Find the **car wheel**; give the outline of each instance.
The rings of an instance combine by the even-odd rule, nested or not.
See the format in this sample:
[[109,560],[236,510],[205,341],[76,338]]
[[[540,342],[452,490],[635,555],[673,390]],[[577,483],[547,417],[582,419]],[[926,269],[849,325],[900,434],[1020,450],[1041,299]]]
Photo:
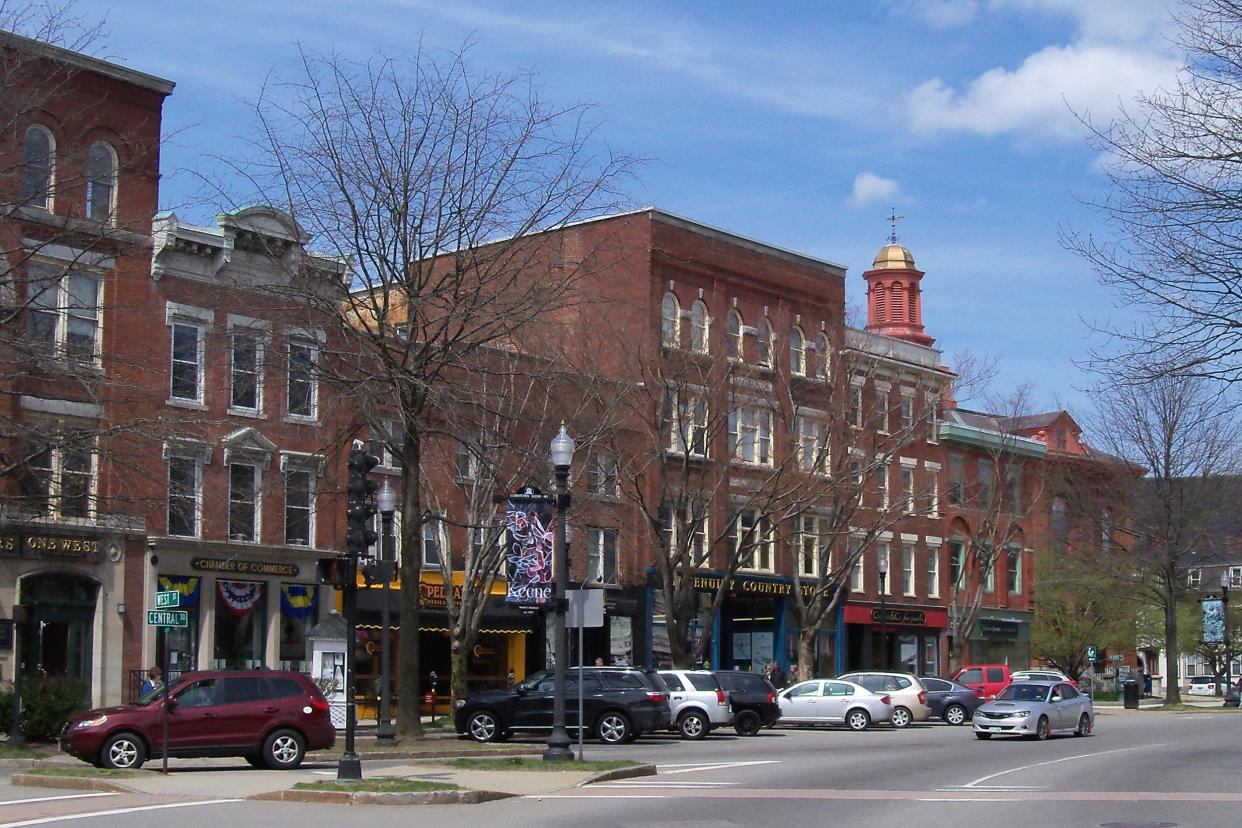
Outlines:
[[264,742],[262,750],[262,758],[268,767],[276,770],[297,768],[302,762],[305,754],[305,738],[294,730],[283,729],[271,733]]
[[123,732],[115,735],[106,740],[100,750],[100,767],[114,769],[139,769],[143,764],[146,757],[146,751],[145,746],[141,739],[133,733]]
[[967,712],[963,706],[956,704],[952,704],[947,707],[944,712],[943,717],[946,722],[951,725],[958,726],[964,724],[967,718]]
[[846,723],[850,730],[857,731],[864,731],[870,726],[871,718],[869,714],[866,710],[859,708],[855,708],[847,713],[846,718]]
[[897,729],[903,729],[909,726],[912,721],[912,713],[906,708],[898,706],[894,708],[890,722],[892,726]]
[[480,710],[472,714],[467,721],[466,731],[470,738],[477,742],[483,743],[492,742],[500,740],[501,728],[495,715],[489,710]]
[[620,744],[626,741],[630,737],[632,729],[628,718],[625,714],[615,711],[609,711],[601,715],[596,724],[595,732],[600,742],[606,744]]
[[992,733],[976,732],[975,737],[980,740],[990,740],[992,736]]
[[739,735],[744,736],[754,736],[761,730],[762,723],[758,715],[755,711],[745,710],[738,713],[735,718],[734,725],[735,732]]
[[701,711],[691,710],[681,716],[678,723],[678,729],[682,738],[689,740],[701,740],[707,736],[710,726],[706,717]]
[[1075,735],[1081,737],[1086,737],[1091,735],[1092,729],[1090,718],[1088,714],[1084,713],[1080,718],[1078,726],[1075,731]]
[[1049,734],[1049,721],[1046,716],[1041,716],[1038,722],[1034,738],[1037,740],[1043,741],[1047,739]]

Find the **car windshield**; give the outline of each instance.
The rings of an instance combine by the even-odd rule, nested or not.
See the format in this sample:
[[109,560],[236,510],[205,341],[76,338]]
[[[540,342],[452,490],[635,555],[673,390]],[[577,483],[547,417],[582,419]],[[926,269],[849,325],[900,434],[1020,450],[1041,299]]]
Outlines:
[[1042,702],[1047,700],[1049,688],[1043,685],[1029,684],[1018,684],[1007,687],[997,696],[997,700],[1011,701]]
[[536,688],[548,675],[549,671],[539,671],[529,676],[519,683],[517,687],[525,691],[530,691]]
[[144,706],[149,704],[162,697],[165,691],[166,687],[162,684],[158,687],[153,688],[146,693],[140,696],[136,701],[132,702],[133,705]]

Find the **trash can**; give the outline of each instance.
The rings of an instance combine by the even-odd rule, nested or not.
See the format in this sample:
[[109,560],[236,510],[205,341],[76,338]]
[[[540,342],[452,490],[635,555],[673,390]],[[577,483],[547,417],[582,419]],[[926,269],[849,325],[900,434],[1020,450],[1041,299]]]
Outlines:
[[1140,688],[1139,682],[1133,679],[1128,679],[1123,682],[1123,700],[1125,709],[1138,709]]

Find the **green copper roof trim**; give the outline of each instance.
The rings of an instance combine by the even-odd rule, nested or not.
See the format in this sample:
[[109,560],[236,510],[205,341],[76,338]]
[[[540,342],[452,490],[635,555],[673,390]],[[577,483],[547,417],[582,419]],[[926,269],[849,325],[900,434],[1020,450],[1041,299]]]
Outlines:
[[938,433],[942,443],[992,451],[1000,450],[1006,453],[1038,458],[1043,458],[1047,452],[1047,446],[1041,442],[1028,438],[1011,435],[1006,435],[995,432],[947,422],[940,422]]

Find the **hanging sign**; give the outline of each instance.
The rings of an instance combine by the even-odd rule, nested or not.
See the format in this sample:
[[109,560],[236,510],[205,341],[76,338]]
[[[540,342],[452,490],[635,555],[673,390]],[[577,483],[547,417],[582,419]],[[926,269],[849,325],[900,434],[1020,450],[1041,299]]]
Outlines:
[[525,605],[545,605],[551,603],[553,596],[553,539],[552,526],[554,497],[542,494],[536,487],[526,487],[508,499],[506,513],[506,567],[507,581],[506,602]]
[[1225,629],[1223,605],[1221,600],[1213,598],[1202,601],[1203,617],[1203,625],[1202,642],[1208,645],[1225,643]]

